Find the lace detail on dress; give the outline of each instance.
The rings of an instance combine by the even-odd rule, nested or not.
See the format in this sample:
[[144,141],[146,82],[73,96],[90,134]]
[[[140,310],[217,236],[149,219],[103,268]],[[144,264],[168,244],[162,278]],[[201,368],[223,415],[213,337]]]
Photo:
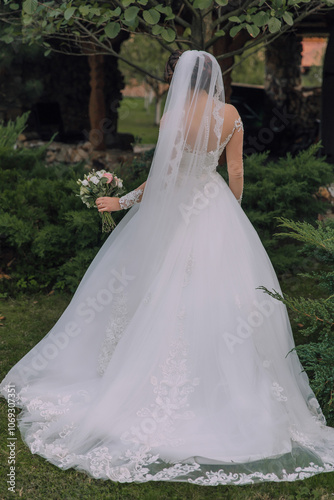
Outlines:
[[214,103],[213,110],[213,116],[215,120],[214,131],[215,134],[218,140],[219,140],[221,136],[223,123],[224,122],[224,118],[225,117],[221,116],[220,110],[222,109],[223,105],[221,101],[220,102],[218,93],[216,93],[213,98]]
[[272,481],[276,482],[279,481],[292,481],[305,479],[319,473],[329,471],[331,470],[330,466],[322,467],[310,462],[309,466],[302,468],[300,467],[295,469],[294,473],[288,473],[283,469],[281,477],[274,473],[270,473],[264,474],[260,472],[256,472],[248,474],[244,473],[227,473],[222,469],[215,471],[210,471],[205,474],[205,476],[199,477],[195,480],[189,479],[190,483],[199,485],[214,486],[222,484],[227,485],[236,485],[251,484],[259,482]]
[[143,187],[142,189],[141,187],[130,192],[123,196],[119,199],[119,204],[122,210],[123,209],[127,209],[131,207],[136,203],[139,202],[140,199],[144,191]]
[[137,411],[137,416],[142,418],[138,424],[132,426],[130,430],[124,433],[121,437],[122,441],[148,445],[151,447],[162,445],[180,446],[183,442],[182,438],[174,437],[173,432],[175,429],[175,422],[180,419],[185,420],[194,418],[194,413],[188,410],[189,404],[188,400],[190,395],[199,383],[199,379],[195,378],[191,379],[189,371],[187,367],[188,351],[188,346],[184,340],[183,335],[184,330],[185,308],[180,308],[178,315],[178,325],[179,337],[171,343],[169,353],[164,363],[160,366],[162,374],[160,378],[155,375],[151,375],[151,383],[153,387],[153,392],[155,396],[153,403]]
[[227,136],[223,143],[221,144],[219,148],[220,154],[222,153],[225,148],[232,137],[235,131],[239,132],[244,130],[242,121],[240,115],[239,118],[235,120],[234,125],[234,126],[231,133]]
[[[29,386],[25,386],[17,395],[17,404],[26,408],[24,412],[32,413],[34,422],[25,439],[31,451],[41,455],[61,468],[75,467],[88,472],[92,477],[121,482],[172,481],[170,480],[185,481],[200,485],[235,485],[250,484],[269,481],[293,481],[307,478],[319,473],[334,471],[334,462],[330,459],[321,465],[312,462],[288,471],[283,468],[279,474],[274,473],[254,472],[244,473],[233,471],[234,465],[221,467],[213,465],[201,465],[194,460],[189,459],[187,463],[167,463],[147,445],[136,445],[126,448],[120,455],[114,454],[114,442],[98,446],[83,454],[71,453],[68,446],[69,437],[78,429],[72,422],[68,422],[56,432],[51,431],[54,424],[67,413],[72,405],[80,402],[89,402],[89,394],[83,390],[70,395],[56,395],[53,402],[34,398],[29,400],[26,396]],[[184,363],[187,357],[185,347],[182,343],[177,347],[175,342],[171,347],[170,355],[162,366],[164,374],[162,380],[153,386],[158,390],[154,392],[158,401],[160,391],[164,404],[157,403],[157,409],[163,411],[157,414],[158,423],[163,425],[164,418],[173,424],[173,415],[179,414],[181,419],[190,412],[186,410],[188,397],[197,383],[196,379],[190,380]],[[291,428],[290,433],[294,441],[311,449],[314,448],[308,438],[295,428]],[[185,316],[183,309],[179,311],[180,328],[182,332],[182,321]],[[173,402],[178,407],[174,409]]]
[[100,352],[98,359],[98,372],[101,376],[105,371],[128,322],[127,305],[126,307],[127,300],[126,295],[123,293],[116,296],[114,304],[111,310],[111,317]]
[[287,397],[283,394],[284,389],[276,382],[273,382],[272,387],[272,392],[274,396],[277,400],[278,401],[284,402],[287,401]]
[[194,259],[191,254],[189,254],[186,264],[184,276],[183,287],[184,287],[188,286],[190,282],[191,276],[194,266],[195,262]]

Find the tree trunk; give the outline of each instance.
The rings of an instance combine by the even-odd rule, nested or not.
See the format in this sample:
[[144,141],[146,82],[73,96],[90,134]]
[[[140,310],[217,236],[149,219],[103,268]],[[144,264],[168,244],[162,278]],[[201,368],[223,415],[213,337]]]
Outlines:
[[[250,38],[245,29],[236,36],[233,40],[229,35],[226,35],[215,42],[213,46],[213,55],[217,56],[240,49],[240,48],[245,46],[246,43]],[[232,71],[227,71],[232,67],[234,63],[234,56],[230,56],[230,57],[223,59],[218,60],[223,74],[223,78],[225,93],[225,98],[226,102],[230,102],[231,97],[232,93]]]
[[333,97],[334,81],[334,15],[330,13],[327,13],[327,18],[329,26],[329,38],[324,61],[322,94],[322,105],[321,128],[321,136],[325,154],[329,162],[334,163],[334,101]]
[[89,139],[95,150],[105,150],[104,129],[104,124],[106,116],[106,112],[104,90],[104,55],[89,55],[88,60],[90,68],[90,72],[91,80],[90,78],[91,91],[89,103],[89,113],[91,129],[89,135]]
[[303,98],[301,90],[301,57],[302,47],[301,40],[294,34],[283,35],[277,40],[271,43],[266,50],[266,66],[265,83],[266,99],[264,123],[265,127],[258,134],[262,134],[254,144],[256,151],[262,151],[268,149],[275,153],[282,155],[288,151],[295,152],[302,144],[302,132],[304,128],[302,108],[303,108]]

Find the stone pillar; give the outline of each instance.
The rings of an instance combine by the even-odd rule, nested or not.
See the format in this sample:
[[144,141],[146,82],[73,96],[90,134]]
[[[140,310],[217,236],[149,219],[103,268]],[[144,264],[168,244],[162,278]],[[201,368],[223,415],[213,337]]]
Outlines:
[[88,55],[88,59],[90,70],[90,82],[91,90],[89,102],[89,113],[91,129],[89,135],[89,139],[95,150],[105,150],[105,144],[104,136],[105,132],[104,129],[106,114],[104,88],[104,56],[99,54]]

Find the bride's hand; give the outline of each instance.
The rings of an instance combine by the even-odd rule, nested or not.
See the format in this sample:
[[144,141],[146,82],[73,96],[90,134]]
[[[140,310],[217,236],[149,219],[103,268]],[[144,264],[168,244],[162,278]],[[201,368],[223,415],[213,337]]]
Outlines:
[[96,204],[99,212],[110,212],[117,211],[121,209],[119,202],[119,198],[117,197],[100,197],[96,199]]

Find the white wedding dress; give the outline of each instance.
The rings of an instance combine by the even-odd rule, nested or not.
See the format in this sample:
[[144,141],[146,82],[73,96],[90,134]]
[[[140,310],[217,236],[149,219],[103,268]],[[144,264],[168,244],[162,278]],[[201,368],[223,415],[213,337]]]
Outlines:
[[[182,55],[175,72],[154,160],[141,204],[135,204],[103,246],[88,270],[66,311],[46,337],[12,368],[1,384],[1,393],[5,398],[14,386],[17,406],[22,408],[19,423],[22,436],[31,450],[62,469],[74,467],[95,477],[123,482],[156,480],[187,481],[201,485],[244,484],[262,481],[291,481],[334,470],[334,429],[328,427],[297,356],[285,306],[259,290],[260,285],[280,291],[275,273],[257,234],[228,186],[216,171],[219,155],[242,131],[239,119],[222,141],[223,117],[222,81],[218,64],[204,52],[189,51]],[[186,118],[195,111],[183,103],[198,90],[186,75],[205,73],[208,57],[211,63],[205,97],[209,102],[201,112],[202,136],[197,126],[196,138]],[[212,137],[216,138],[216,148],[211,150]],[[229,152],[233,172],[233,147]]]

